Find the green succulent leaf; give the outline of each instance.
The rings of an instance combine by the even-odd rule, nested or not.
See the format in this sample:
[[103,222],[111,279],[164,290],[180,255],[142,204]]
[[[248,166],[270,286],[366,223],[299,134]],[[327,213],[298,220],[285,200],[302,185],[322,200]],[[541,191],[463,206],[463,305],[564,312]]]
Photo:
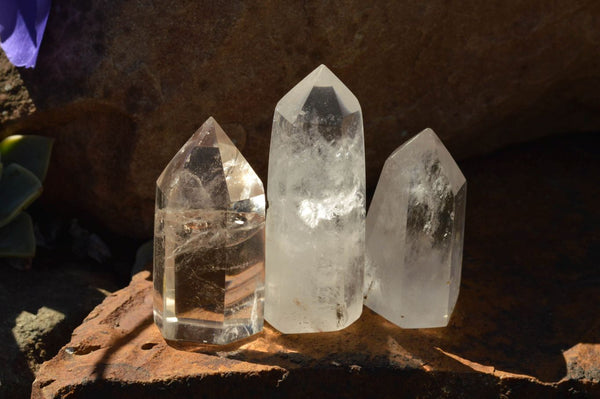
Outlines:
[[18,164],[13,163],[5,167],[2,172],[2,177],[0,180],[0,227],[3,227],[13,220],[18,214],[35,200],[42,193],[42,185],[38,178],[31,172]]
[[14,220],[4,227],[0,228],[0,257],[8,257],[29,258],[35,256],[36,247],[36,243],[32,221],[30,216],[26,212],[21,212]]
[[43,181],[46,175],[50,159],[50,156],[54,140],[50,138],[36,135],[13,135],[6,138],[0,142],[0,153],[5,164],[17,163],[29,170],[36,175],[39,180]]

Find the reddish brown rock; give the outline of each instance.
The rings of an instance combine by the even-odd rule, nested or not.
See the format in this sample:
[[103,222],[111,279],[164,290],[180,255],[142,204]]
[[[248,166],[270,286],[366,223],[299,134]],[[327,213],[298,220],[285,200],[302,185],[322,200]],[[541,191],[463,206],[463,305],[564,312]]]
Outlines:
[[469,160],[461,165],[469,183],[466,236],[461,293],[448,328],[403,331],[367,309],[356,323],[341,332],[284,336],[267,325],[263,333],[230,347],[210,348],[166,344],[152,321],[151,286],[148,271],[135,276],[130,286],[110,296],[92,312],[56,357],[42,366],[33,385],[33,399],[67,398],[264,397],[300,398],[313,397],[417,397],[428,398],[451,397],[533,397],[538,398],[593,397],[600,395],[600,332],[599,327],[600,271],[598,259],[600,212],[600,186],[592,184],[600,173],[600,160],[597,155],[600,136],[592,135],[556,139],[503,151],[487,158]]
[[53,7],[36,69],[20,71],[40,115],[0,127],[0,134],[31,132],[55,136],[54,161],[48,179],[45,200],[99,221],[117,232],[147,238],[151,232],[155,180],[166,163],[208,116],[214,116],[236,139],[253,168],[265,179],[271,120],[275,104],[283,94],[320,63],[326,63],[356,95],[363,105],[369,186],[373,188],[384,160],[403,140],[427,127],[435,129],[457,157],[476,154],[550,133],[598,130],[600,126],[600,58],[597,54],[600,41],[600,3],[580,0],[551,4],[542,0],[495,3],[470,1],[450,5],[440,0],[425,2],[338,2],[154,1],[65,0]]

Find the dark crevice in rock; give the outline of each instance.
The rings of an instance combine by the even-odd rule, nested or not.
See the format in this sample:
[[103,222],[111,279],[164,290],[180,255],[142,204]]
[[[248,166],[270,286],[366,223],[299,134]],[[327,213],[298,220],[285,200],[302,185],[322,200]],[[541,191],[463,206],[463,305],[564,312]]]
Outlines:
[[143,350],[149,350],[153,348],[157,345],[159,344],[155,343],[146,343],[141,346],[142,351]]
[[83,345],[78,347],[72,348],[67,348],[68,352],[71,352],[72,354],[79,355],[86,355],[94,351],[101,349],[101,345]]
[[40,387],[43,388],[51,384],[56,381],[54,379],[50,379],[45,381],[40,382]]

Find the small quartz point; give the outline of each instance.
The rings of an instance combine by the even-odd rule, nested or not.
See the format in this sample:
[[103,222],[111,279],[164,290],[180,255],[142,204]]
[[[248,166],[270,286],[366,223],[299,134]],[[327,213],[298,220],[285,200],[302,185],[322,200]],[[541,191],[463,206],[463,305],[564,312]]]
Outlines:
[[280,100],[275,109],[271,139],[268,176],[268,190],[269,208],[267,223],[266,299],[265,319],[283,333],[302,333],[340,330],[355,321],[361,314],[363,305],[362,290],[364,271],[365,193],[365,160],[362,115],[359,102],[343,83],[325,66],[321,65],[299,83]]
[[215,120],[211,116],[188,141],[170,162],[157,180],[154,250],[154,319],[165,339],[190,341],[208,344],[226,344],[260,332],[263,326],[265,197],[262,183],[251,167]]
[[466,180],[455,162],[436,134],[430,129],[426,129],[393,152],[385,163],[367,217],[367,259],[365,285],[365,305],[402,328],[418,328],[443,327],[447,325],[457,299],[460,285],[466,198]]

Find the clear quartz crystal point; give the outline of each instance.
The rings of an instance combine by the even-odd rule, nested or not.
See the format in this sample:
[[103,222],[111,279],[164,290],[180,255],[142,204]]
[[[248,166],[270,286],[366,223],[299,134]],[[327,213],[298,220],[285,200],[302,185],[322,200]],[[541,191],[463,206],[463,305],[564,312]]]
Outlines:
[[365,305],[402,328],[446,327],[457,299],[460,285],[466,200],[466,180],[455,162],[436,134],[430,129],[426,129],[393,152],[385,163],[367,217],[367,259],[365,285]]
[[215,120],[211,116],[188,141],[170,162],[157,180],[154,249],[154,319],[164,337],[170,340],[182,340],[210,344],[226,344],[257,333],[263,328],[265,195],[262,183],[251,167]]
[[343,83],[325,66],[321,65],[298,84],[280,100],[275,109],[269,158],[268,187],[269,210],[267,220],[266,302],[265,319],[283,333],[303,333],[339,330],[354,322],[362,312],[362,289],[364,269],[365,195],[365,160],[362,115],[359,102]]

